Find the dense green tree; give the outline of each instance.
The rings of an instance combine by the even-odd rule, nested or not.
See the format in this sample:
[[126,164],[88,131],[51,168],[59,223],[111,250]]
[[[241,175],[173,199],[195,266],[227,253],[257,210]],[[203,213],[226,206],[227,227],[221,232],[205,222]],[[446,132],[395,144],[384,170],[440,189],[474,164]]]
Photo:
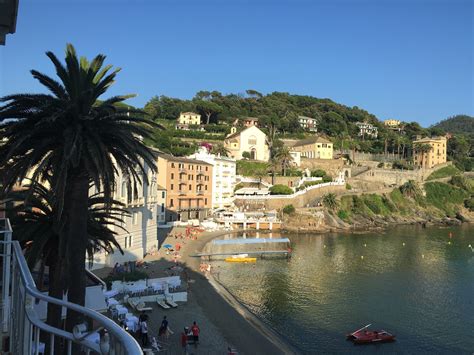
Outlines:
[[[116,105],[130,96],[116,96],[98,103],[96,102],[114,82],[119,69],[112,70],[112,65],[103,66],[106,56],[98,55],[90,62],[85,58],[79,59],[73,46],[67,45],[65,61],[63,65],[52,52],[46,52],[55,67],[59,81],[32,69],[32,76],[49,90],[52,94],[17,94],[1,98],[0,119],[4,123],[0,129],[3,140],[0,146],[0,168],[4,173],[3,191],[9,192],[17,182],[23,180],[30,172],[33,183],[50,178],[53,195],[53,205],[57,213],[55,221],[59,236],[59,255],[65,263],[65,284],[69,301],[82,305],[85,301],[85,264],[87,241],[89,187],[91,183],[103,192],[106,205],[111,206],[117,170],[130,177],[130,181],[141,182],[141,175],[146,176],[145,164],[155,170],[155,160],[152,151],[144,145],[143,140],[150,137],[152,122],[140,116],[141,112],[128,111]],[[72,330],[73,326],[82,322],[82,314],[69,310],[67,317],[67,329]]]
[[215,103],[211,101],[201,100],[199,100],[195,102],[195,103],[197,111],[203,116],[204,116],[206,120],[206,124],[209,124],[212,117],[214,122],[217,122],[217,115],[223,110],[220,106]]

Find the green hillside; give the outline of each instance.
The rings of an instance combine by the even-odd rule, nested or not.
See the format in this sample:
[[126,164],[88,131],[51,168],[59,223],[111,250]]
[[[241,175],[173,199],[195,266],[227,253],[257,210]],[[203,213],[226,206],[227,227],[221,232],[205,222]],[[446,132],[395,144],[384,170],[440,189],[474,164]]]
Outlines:
[[469,134],[474,134],[474,117],[466,115],[457,115],[451,117],[436,124],[431,127],[438,128],[450,133]]

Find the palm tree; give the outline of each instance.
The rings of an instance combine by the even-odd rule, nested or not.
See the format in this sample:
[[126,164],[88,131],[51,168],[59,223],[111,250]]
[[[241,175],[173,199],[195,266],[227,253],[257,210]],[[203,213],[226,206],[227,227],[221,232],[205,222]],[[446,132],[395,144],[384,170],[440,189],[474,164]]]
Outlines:
[[[49,267],[49,284],[48,291],[50,296],[57,298],[62,298],[65,291],[63,274],[64,268],[63,260],[59,256],[59,240],[60,236],[56,228],[55,218],[56,214],[53,195],[50,190],[43,185],[33,182],[32,184],[23,186],[20,190],[10,192],[4,200],[11,202],[13,206],[7,210],[13,227],[15,231],[15,237],[26,251],[25,256],[31,270],[39,264],[39,284],[41,288],[44,278],[45,266]],[[90,197],[88,201],[87,248],[88,262],[92,263],[94,253],[101,251],[113,253],[115,247],[123,255],[123,250],[115,239],[116,233],[110,227],[124,228],[120,226],[123,205],[117,201],[113,201],[114,206],[110,208],[105,206],[105,201],[102,195],[96,194]],[[61,315],[61,307],[48,303],[47,323],[60,329]]]
[[262,167],[259,167],[254,171],[253,176],[254,176],[259,179],[259,189],[260,189],[263,177],[266,177],[268,174],[267,169],[268,171],[268,166],[266,165]]
[[421,167],[425,167],[426,163],[425,159],[425,155],[430,152],[433,148],[430,144],[422,143],[415,143],[413,148],[415,152],[420,154],[420,165]]
[[338,207],[339,203],[338,202],[335,194],[333,193],[328,193],[324,195],[322,201],[323,205],[330,210],[334,211]]
[[276,152],[275,157],[276,160],[279,166],[281,167],[283,176],[286,176],[286,170],[292,166],[293,157],[290,152],[290,150],[288,147],[284,146]]
[[413,180],[410,180],[406,182],[401,186],[400,187],[400,192],[405,196],[409,197],[414,198],[420,195],[421,191],[417,183]]
[[210,151],[214,154],[219,155],[224,157],[228,157],[230,153],[230,152],[223,144],[219,143],[212,146],[212,150]]
[[[69,301],[83,306],[85,301],[85,262],[87,243],[89,184],[93,183],[103,193],[106,206],[111,206],[117,171],[129,177],[132,185],[141,182],[140,175],[146,176],[145,164],[155,171],[155,160],[152,151],[143,144],[143,139],[151,139],[151,126],[157,126],[140,112],[118,105],[131,96],[115,96],[99,102],[99,98],[114,82],[119,69],[112,69],[111,65],[103,66],[106,56],[98,55],[90,62],[85,58],[78,58],[74,47],[68,43],[64,66],[51,51],[46,53],[54,65],[59,81],[37,71],[31,70],[32,76],[49,90],[51,94],[17,94],[0,98],[0,121],[10,119],[1,126],[0,134],[4,139],[0,147],[0,170],[5,171],[3,191],[10,191],[17,181],[21,181],[30,173],[33,182],[41,181],[50,176],[55,212],[55,229],[59,234],[58,255],[64,260],[65,282]],[[72,330],[73,326],[83,321],[81,315],[72,311],[67,314],[67,329]]]

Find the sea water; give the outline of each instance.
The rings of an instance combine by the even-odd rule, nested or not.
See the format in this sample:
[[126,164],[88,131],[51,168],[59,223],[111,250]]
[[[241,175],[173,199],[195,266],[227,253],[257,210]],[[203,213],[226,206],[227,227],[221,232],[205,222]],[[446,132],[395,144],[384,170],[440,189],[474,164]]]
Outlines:
[[[213,262],[219,280],[239,301],[302,353],[345,353],[349,352],[434,353],[472,354],[474,350],[474,225],[465,225],[450,228],[402,226],[381,231],[359,234],[346,233],[328,234],[283,234],[291,240],[293,251],[292,259],[258,260],[256,264],[232,264],[219,261]],[[395,343],[364,346],[356,346],[345,340],[345,334],[371,323],[374,329],[383,329],[393,333],[398,337]]]

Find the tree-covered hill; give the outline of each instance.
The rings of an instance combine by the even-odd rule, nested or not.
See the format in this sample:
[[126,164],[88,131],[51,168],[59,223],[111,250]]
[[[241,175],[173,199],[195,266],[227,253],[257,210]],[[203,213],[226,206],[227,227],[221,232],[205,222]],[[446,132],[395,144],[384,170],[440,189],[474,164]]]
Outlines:
[[474,134],[474,117],[466,115],[455,115],[436,124],[431,127],[441,129],[446,132],[452,133],[469,134]]

